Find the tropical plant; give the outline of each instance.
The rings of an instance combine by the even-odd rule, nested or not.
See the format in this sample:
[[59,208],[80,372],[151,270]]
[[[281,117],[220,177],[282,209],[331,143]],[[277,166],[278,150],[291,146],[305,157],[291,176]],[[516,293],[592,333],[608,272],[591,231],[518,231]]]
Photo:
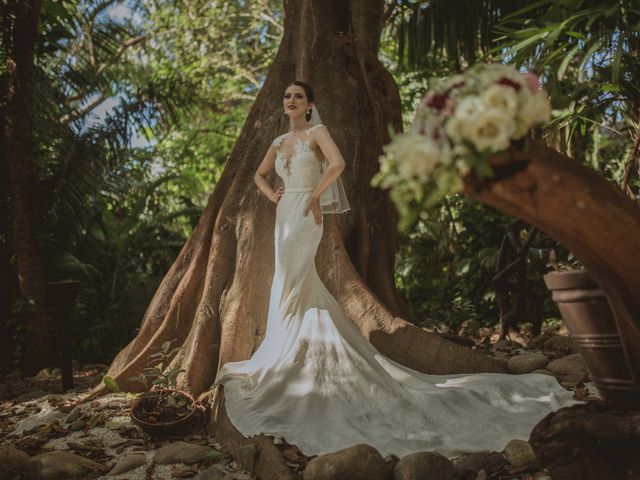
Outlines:
[[[81,282],[73,315],[75,356],[83,361],[107,361],[129,338],[162,276],[196,224],[249,107],[280,32],[277,2],[257,2],[249,8],[233,1],[218,4],[228,14],[202,17],[202,23],[193,24],[191,5],[176,6],[173,2],[143,3],[71,1],[45,1],[39,42],[37,100],[37,220],[41,230],[40,243],[48,279],[72,278]],[[16,356],[27,334],[17,332],[25,309],[11,307],[22,304],[13,280],[6,279],[7,305],[2,307],[10,323],[2,324],[3,338],[17,338],[1,350]],[[14,248],[0,233],[2,261],[7,264]],[[212,49],[204,56],[202,50],[224,37],[235,49]],[[270,29],[263,28],[266,17],[271,18]],[[3,223],[9,219],[3,207]]]
[[555,109],[554,121],[549,125],[550,132],[558,132],[554,139],[559,149],[577,158],[585,158],[584,138],[591,138],[599,129],[626,138],[628,160],[632,155],[631,146],[637,137],[640,101],[640,64],[638,60],[640,52],[640,9],[630,1],[567,0],[563,1],[538,0],[504,17],[495,30],[505,36],[488,54],[543,75]]
[[[144,369],[140,374],[129,378],[131,381],[139,383],[148,391],[154,388],[162,390],[176,388],[178,375],[186,370],[178,367],[171,368],[171,370],[165,371],[171,360],[181,349],[181,347],[172,347],[176,339],[164,342],[156,352],[150,355],[149,367]],[[148,397],[148,392],[141,394]]]

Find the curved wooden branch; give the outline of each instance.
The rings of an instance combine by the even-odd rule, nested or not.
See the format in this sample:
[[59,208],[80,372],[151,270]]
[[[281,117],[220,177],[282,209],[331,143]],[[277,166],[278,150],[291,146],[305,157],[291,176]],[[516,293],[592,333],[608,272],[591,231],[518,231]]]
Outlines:
[[640,257],[640,207],[615,185],[585,166],[540,143],[535,143],[525,152],[512,151],[505,155],[493,157],[491,161],[496,171],[496,177],[489,181],[482,181],[470,175],[465,180],[465,193],[474,199],[517,217],[539,228],[567,246],[588,269],[607,295],[615,316],[629,366],[636,382],[640,385]]

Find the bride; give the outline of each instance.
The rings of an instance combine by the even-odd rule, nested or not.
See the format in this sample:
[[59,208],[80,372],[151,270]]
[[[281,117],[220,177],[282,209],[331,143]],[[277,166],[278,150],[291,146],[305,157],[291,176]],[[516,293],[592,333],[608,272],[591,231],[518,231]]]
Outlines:
[[[286,88],[283,101],[284,113],[289,116],[290,131],[274,139],[255,175],[255,184],[277,206],[275,228],[275,269],[271,289],[265,338],[249,360],[223,364],[214,383],[223,385],[228,416],[236,428],[246,437],[263,433],[295,445],[306,455],[325,454],[360,443],[372,444],[383,456],[394,454],[399,457],[418,451],[435,451],[450,457],[473,451],[502,450],[510,439],[528,439],[532,427],[550,411],[573,404],[572,393],[563,389],[553,377],[540,374],[513,375],[488,373],[484,374],[429,375],[408,368],[380,354],[350,321],[319,278],[314,261],[323,231],[322,214],[347,212],[349,206],[340,177],[345,163],[327,128],[319,122],[311,86],[296,80]],[[274,166],[282,186],[272,189],[265,177]]]

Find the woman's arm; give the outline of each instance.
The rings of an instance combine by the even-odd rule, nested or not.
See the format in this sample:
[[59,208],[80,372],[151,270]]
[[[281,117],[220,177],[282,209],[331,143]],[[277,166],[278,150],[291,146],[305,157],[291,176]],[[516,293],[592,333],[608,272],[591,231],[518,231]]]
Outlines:
[[317,143],[327,160],[329,164],[312,195],[313,198],[319,198],[322,193],[340,176],[345,167],[345,162],[337,146],[333,140],[327,128],[323,125],[316,128],[312,133],[312,137]]
[[312,131],[312,137],[321,149],[329,164],[318,184],[316,188],[309,198],[307,205],[302,213],[305,217],[311,209],[314,217],[314,220],[318,225],[322,223],[322,214],[319,202],[320,196],[340,175],[345,167],[345,162],[339,150],[326,127],[322,125]]
[[274,166],[276,157],[276,149],[272,144],[268,150],[258,168],[254,176],[254,182],[262,193],[273,202],[277,203],[284,190],[284,186],[280,187],[275,193],[267,182],[266,177]]

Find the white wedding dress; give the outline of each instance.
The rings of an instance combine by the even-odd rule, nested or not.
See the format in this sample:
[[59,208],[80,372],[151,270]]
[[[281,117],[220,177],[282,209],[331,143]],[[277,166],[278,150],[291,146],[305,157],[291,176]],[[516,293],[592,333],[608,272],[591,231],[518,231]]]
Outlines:
[[543,417],[554,410],[574,403],[572,393],[562,388],[553,377],[540,374],[515,375],[495,374],[428,375],[408,368],[380,354],[345,315],[317,274],[314,260],[323,232],[323,224],[316,225],[311,211],[303,217],[303,211],[322,174],[318,157],[309,147],[310,130],[293,144],[293,153],[287,160],[281,150],[284,134],[272,142],[277,149],[276,172],[284,180],[285,192],[276,207],[275,244],[275,268],[271,290],[265,338],[249,360],[228,363],[221,367],[215,384],[223,384],[228,416],[236,428],[246,437],[264,433],[296,445],[306,455],[325,454],[360,443],[372,445],[383,455],[394,454],[400,457],[416,451],[435,451],[450,457],[467,452],[492,450],[501,451],[510,439],[528,439],[532,427]]

